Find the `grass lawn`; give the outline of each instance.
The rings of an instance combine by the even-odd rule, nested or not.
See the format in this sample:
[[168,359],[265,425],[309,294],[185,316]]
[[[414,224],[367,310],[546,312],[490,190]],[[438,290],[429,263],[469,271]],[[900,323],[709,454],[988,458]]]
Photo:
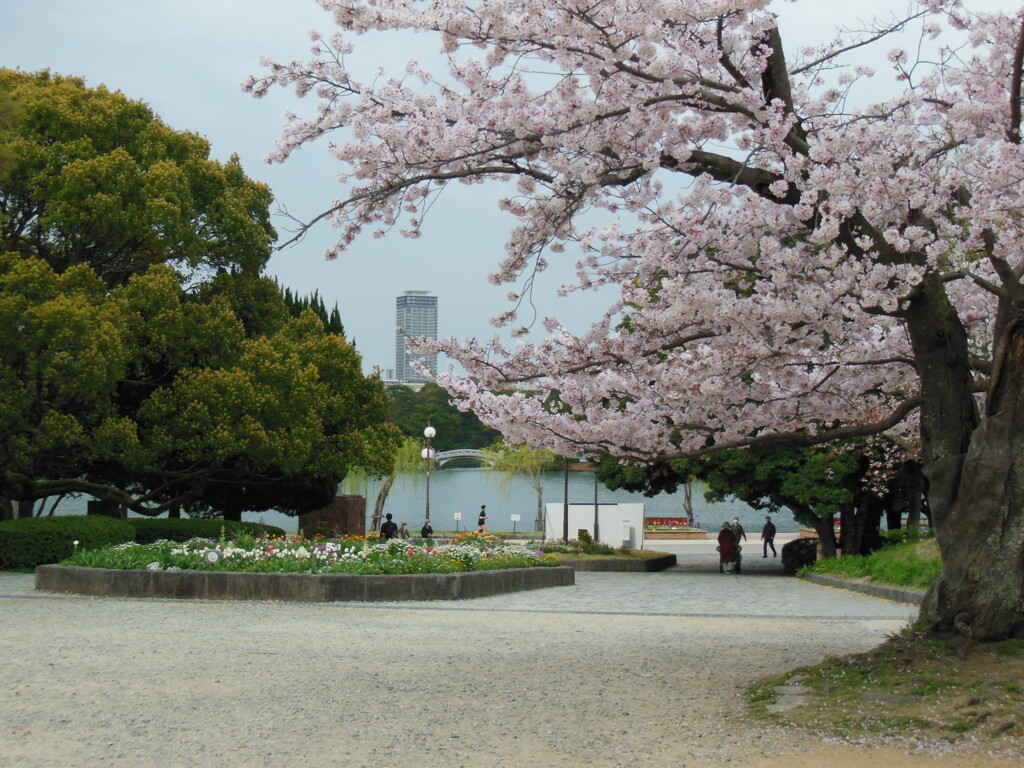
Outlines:
[[[1024,753],[1024,640],[950,645],[924,635],[919,629],[911,627],[869,652],[841,658],[829,658],[820,665],[802,668],[756,684],[747,691],[755,716],[809,729],[815,736],[828,734],[853,741],[868,741],[881,736],[936,743],[965,743],[976,749]],[[938,550],[933,539],[890,545],[869,556],[820,561],[800,571],[869,579],[876,583],[925,589],[942,570]],[[776,685],[806,685],[814,692],[806,697],[806,703],[780,713],[769,712],[767,707],[777,701]]]

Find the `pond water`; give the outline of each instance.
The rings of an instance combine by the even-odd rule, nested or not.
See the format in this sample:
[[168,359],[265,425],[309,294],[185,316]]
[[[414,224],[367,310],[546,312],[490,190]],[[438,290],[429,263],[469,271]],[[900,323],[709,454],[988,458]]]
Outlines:
[[[462,511],[462,522],[458,523],[458,530],[475,530],[477,514],[482,503],[488,506],[488,528],[493,531],[531,530],[536,516],[538,495],[530,483],[486,468],[450,469],[434,470],[430,476],[430,504],[432,524],[435,530],[456,530],[455,511]],[[712,504],[703,499],[703,488],[699,483],[694,485],[692,500],[694,512],[703,528],[714,531],[726,520],[738,515],[749,536],[759,537],[765,513],[736,500]],[[425,519],[426,482],[423,474],[410,474],[398,477],[389,495],[384,511],[392,513],[396,522],[407,522],[411,531],[418,532]],[[683,515],[683,493],[663,494],[648,498],[639,493],[609,490],[597,484],[597,503],[643,503],[645,517],[679,517]],[[594,474],[590,472],[569,472],[569,503],[593,503],[595,496]],[[541,480],[543,502],[563,504],[564,499],[564,475],[560,471],[543,474]],[[273,511],[243,513],[243,520],[267,523],[293,532],[297,527],[295,518]],[[64,500],[56,514],[86,514],[86,498]],[[783,510],[772,516],[780,532],[797,532],[801,526]],[[367,514],[371,514],[379,483],[371,483],[364,489],[344,489],[342,493],[358,493],[367,497]],[[512,522],[512,514],[520,515],[520,521]]]

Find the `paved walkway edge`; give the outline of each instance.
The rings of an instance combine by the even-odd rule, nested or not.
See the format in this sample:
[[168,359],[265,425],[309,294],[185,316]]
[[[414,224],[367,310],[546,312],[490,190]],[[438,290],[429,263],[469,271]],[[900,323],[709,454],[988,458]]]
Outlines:
[[922,605],[926,594],[924,590],[878,584],[864,580],[843,578],[822,574],[808,574],[805,578],[809,581],[823,585],[845,589],[909,604]]
[[281,600],[311,602],[353,601],[368,602],[459,600],[557,586],[575,585],[575,571],[569,567],[541,567],[448,573],[384,575],[284,573],[257,573],[214,571],[121,570],[50,565],[36,567],[35,586],[36,590],[99,596],[237,600]]

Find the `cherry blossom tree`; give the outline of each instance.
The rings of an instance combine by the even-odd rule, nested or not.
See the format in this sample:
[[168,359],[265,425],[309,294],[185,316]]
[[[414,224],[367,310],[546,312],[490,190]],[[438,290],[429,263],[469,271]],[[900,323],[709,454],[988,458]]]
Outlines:
[[[613,289],[617,299],[586,333],[575,334],[555,318],[546,319],[543,342],[446,340],[420,349],[446,353],[469,373],[440,375],[442,386],[512,443],[568,454],[663,460],[770,442],[803,445],[886,432],[917,433],[929,483],[929,500],[946,571],[924,610],[933,629],[982,640],[1024,635],[1024,401],[1024,319],[1021,112],[1024,15],[981,15],[953,0],[923,0],[906,14],[791,52],[770,0],[319,0],[342,31],[327,38],[315,33],[309,62],[265,62],[269,72],[245,86],[257,96],[278,84],[318,100],[309,116],[292,115],[272,159],[280,161],[309,141],[328,140],[342,167],[343,196],[321,215],[340,229],[335,256],[366,229],[416,236],[431,205],[449,183],[514,182],[502,206],[516,221],[491,282],[514,284],[510,308],[494,320],[515,338],[523,288],[555,258],[575,258],[577,280],[563,291]],[[434,75],[413,61],[399,75],[362,82],[350,72],[354,36],[407,30],[437,33],[448,71]],[[850,62],[864,46],[892,46],[913,31],[921,39],[889,54],[883,75]]]

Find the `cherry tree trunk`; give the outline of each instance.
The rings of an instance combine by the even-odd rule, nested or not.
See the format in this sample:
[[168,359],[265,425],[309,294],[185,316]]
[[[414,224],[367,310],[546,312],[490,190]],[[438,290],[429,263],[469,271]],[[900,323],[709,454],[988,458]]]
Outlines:
[[929,467],[933,516],[943,562],[943,574],[931,591],[924,611],[932,629],[942,634],[953,633],[978,641],[1024,638],[1024,414],[1024,324],[1017,320],[1006,328],[995,362],[985,418],[972,435],[966,455],[949,457]]
[[927,278],[906,316],[922,390],[921,432],[932,520],[943,563],[943,574],[933,586],[923,608],[923,616],[934,633],[982,641],[1024,636],[1024,523],[1021,506],[1024,487],[1024,329],[1019,320],[1002,324],[984,421],[977,414],[966,334],[942,287]]

